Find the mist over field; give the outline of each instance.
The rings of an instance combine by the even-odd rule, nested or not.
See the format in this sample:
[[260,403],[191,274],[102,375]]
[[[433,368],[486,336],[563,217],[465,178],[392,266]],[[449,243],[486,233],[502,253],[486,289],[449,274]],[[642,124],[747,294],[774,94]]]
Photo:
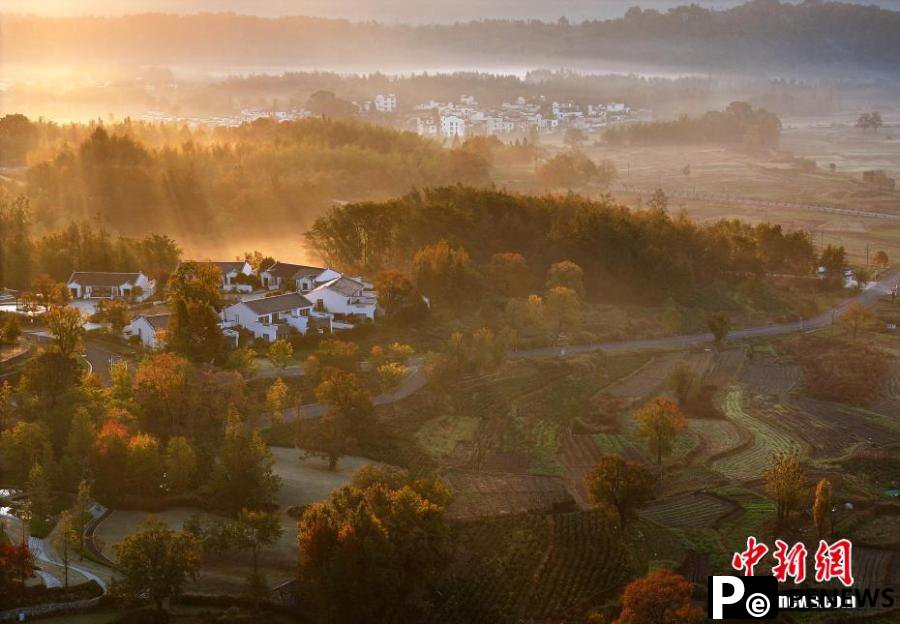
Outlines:
[[40,618],[87,624],[342,623],[541,624],[702,624],[720,601],[712,577],[772,575],[823,609],[845,587],[867,608],[784,614],[791,623],[897,624],[900,557],[900,0],[872,2],[497,0],[0,0],[0,621]]

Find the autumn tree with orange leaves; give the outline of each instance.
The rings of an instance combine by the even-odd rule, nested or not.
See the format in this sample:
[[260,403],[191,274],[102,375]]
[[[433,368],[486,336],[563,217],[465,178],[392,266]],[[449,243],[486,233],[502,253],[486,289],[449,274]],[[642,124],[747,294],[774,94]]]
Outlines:
[[692,604],[692,584],[682,576],[671,570],[664,568],[659,568],[650,572],[644,577],[634,580],[626,586],[621,599],[623,608],[614,624],[693,624],[701,622],[704,618],[702,610]]
[[646,442],[651,453],[656,454],[657,464],[661,464],[662,456],[671,454],[674,438],[686,428],[685,416],[676,403],[668,399],[658,398],[639,410],[635,415],[638,425],[638,435]]

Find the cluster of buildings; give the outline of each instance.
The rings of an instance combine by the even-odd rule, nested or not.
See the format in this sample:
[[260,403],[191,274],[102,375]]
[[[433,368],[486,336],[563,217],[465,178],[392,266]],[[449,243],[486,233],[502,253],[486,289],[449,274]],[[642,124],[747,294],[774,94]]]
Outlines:
[[416,106],[405,122],[406,126],[421,135],[448,138],[482,135],[526,135],[533,132],[549,133],[571,127],[579,128],[589,133],[595,133],[612,124],[649,119],[649,111],[634,111],[623,103],[607,103],[582,105],[571,101],[549,101],[542,96],[534,98],[519,97],[513,102],[505,102],[498,108],[481,107],[473,96],[463,94],[457,102],[443,102],[431,101]]
[[[247,261],[199,262],[216,267],[221,277],[221,289],[227,304],[220,312],[222,333],[236,345],[242,332],[270,342],[287,337],[296,331],[304,335],[311,331],[326,332],[352,328],[358,322],[374,322],[379,310],[376,293],[372,284],[359,276],[349,276],[330,268],[278,262],[258,273]],[[76,272],[68,279],[67,288],[75,301],[124,299],[136,303],[150,301],[156,291],[156,282],[142,273]],[[170,315],[163,307],[134,317],[124,331],[126,338],[136,337],[148,348],[159,348],[162,344]]]

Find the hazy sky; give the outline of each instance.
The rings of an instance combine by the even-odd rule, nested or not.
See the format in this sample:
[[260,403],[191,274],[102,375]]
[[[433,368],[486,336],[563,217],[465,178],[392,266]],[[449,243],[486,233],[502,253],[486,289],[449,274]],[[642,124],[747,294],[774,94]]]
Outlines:
[[[55,15],[112,14],[153,11],[188,13],[203,11],[232,11],[240,13],[268,16],[289,15],[308,15],[354,19],[409,22],[441,22],[487,18],[523,18],[556,19],[563,15],[573,20],[614,17],[619,16],[630,6],[638,5],[644,8],[666,8],[681,4],[691,4],[690,0],[0,0],[0,10],[6,11]],[[742,0],[692,0],[699,5],[725,7],[740,4]],[[863,0],[860,4],[877,4],[900,11],[900,0]]]

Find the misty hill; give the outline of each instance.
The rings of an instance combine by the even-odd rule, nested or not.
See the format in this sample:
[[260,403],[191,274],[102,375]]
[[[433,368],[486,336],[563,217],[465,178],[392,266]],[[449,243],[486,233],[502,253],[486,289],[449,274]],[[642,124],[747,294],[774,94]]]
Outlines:
[[58,18],[6,15],[4,19],[4,59],[5,63],[116,62],[163,65],[186,64],[224,65],[233,68],[273,65],[318,66],[384,63],[511,63],[539,65],[603,61],[710,71],[721,69],[846,72],[855,68],[894,73],[900,65],[900,12],[854,4],[811,2],[793,5],[771,0],[757,0],[725,10],[712,10],[696,6],[682,6],[664,12],[631,8],[622,18],[571,23],[563,19],[556,22],[491,20],[444,25],[414,26],[303,17],[264,18],[227,13],[187,15],[142,14],[119,17],[84,17]]

